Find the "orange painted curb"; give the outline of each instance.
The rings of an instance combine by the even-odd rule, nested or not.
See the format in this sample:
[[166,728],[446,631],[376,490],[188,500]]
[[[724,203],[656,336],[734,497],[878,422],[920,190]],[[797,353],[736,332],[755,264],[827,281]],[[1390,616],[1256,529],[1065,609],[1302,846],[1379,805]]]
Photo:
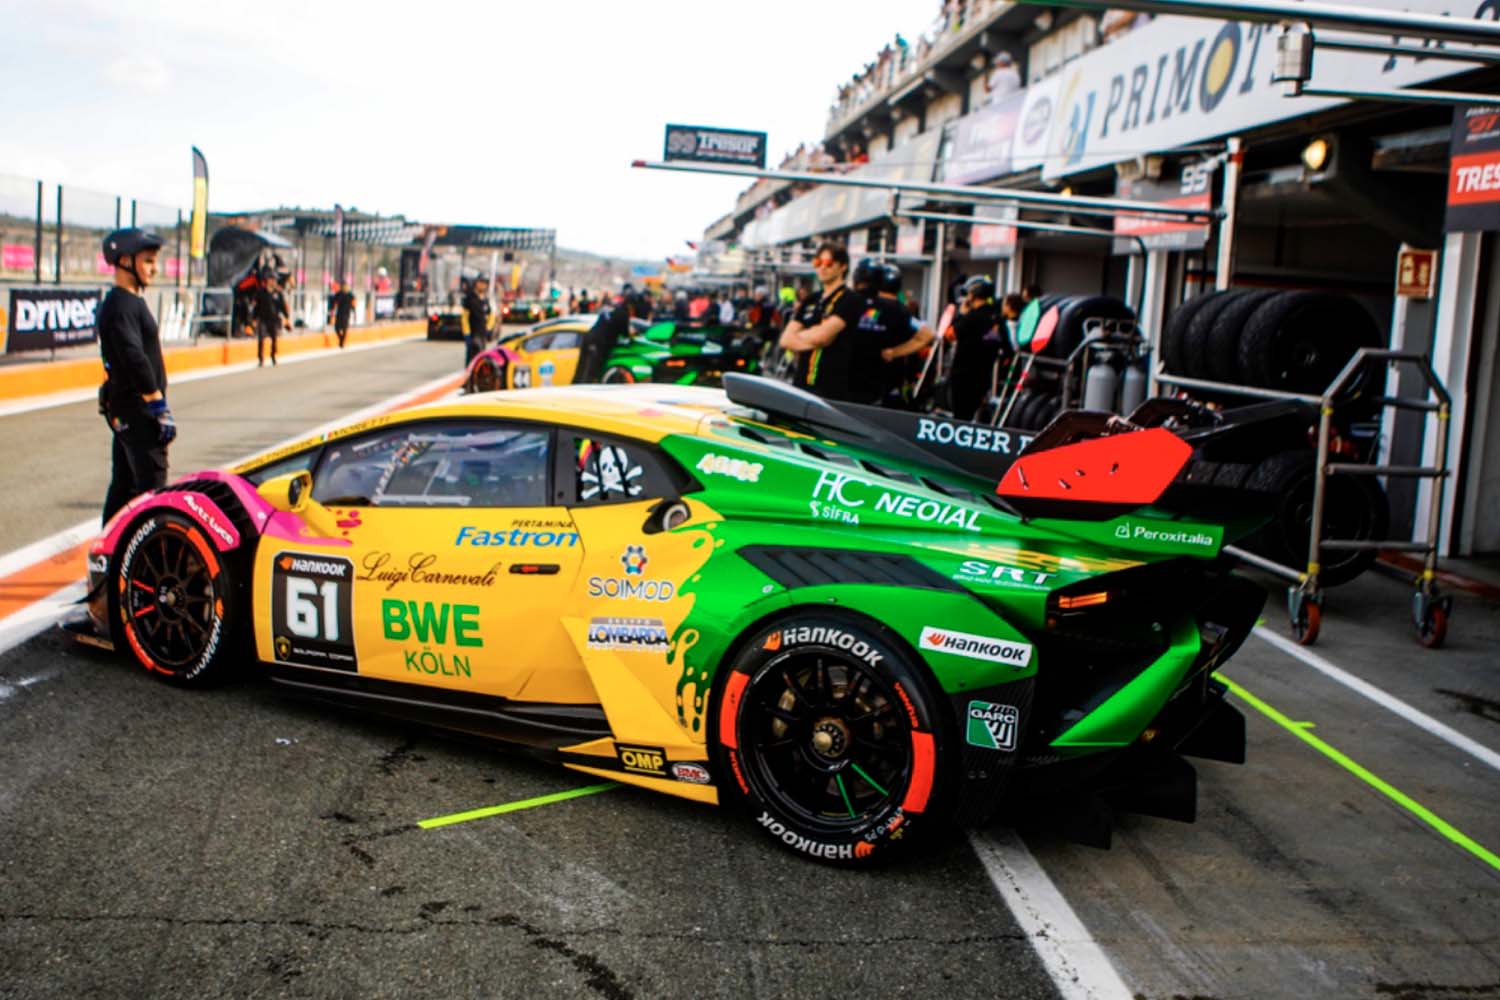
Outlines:
[[[72,360],[28,363],[0,368],[0,401],[16,400],[96,387],[104,380],[102,363],[97,356]],[[256,358],[255,339],[215,340],[195,346],[171,347],[163,351],[168,375],[250,361]],[[408,337],[425,332],[425,321],[414,321],[351,329],[347,339],[350,344],[372,343]],[[279,340],[278,356],[329,348],[336,343],[330,333],[313,333],[286,334]]]

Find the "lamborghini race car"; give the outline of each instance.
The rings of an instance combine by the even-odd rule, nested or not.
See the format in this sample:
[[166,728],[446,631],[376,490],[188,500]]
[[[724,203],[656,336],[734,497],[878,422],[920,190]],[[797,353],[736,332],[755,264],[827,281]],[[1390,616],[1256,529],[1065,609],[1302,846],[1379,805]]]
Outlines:
[[[607,359],[600,380],[606,384],[641,382],[717,385],[725,372],[756,372],[756,352],[718,331],[678,330],[672,322],[652,324],[632,318],[630,336],[618,343]],[[577,366],[582,340],[598,317],[575,315],[539,324],[522,336],[508,337],[477,356],[470,364],[464,386],[468,392],[571,384]]]
[[[893,855],[953,821],[983,822],[1004,802],[1099,802],[1192,820],[1194,777],[1182,754],[1242,761],[1244,723],[1211,675],[1253,627],[1265,595],[1226,567],[1219,549],[1245,526],[1182,513],[1172,499],[1192,446],[1165,428],[1057,426],[1016,455],[994,428],[918,417],[906,435],[863,419],[868,408],[832,404],[767,379],[729,374],[725,391],[660,385],[556,388],[465,397],[356,423],[223,471],[198,472],[128,504],[90,547],[88,610],[98,643],[122,650],[157,677],[188,686],[210,682],[241,660],[289,691],[486,735],[585,773],[698,801],[739,805],[765,834],[805,857],[857,866]],[[939,440],[1005,466],[998,483],[927,448]]]

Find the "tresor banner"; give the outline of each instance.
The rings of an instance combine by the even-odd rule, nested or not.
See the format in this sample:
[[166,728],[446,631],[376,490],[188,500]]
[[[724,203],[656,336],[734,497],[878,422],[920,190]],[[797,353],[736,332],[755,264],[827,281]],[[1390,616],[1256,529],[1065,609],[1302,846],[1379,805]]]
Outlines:
[[97,289],[39,288],[10,289],[6,325],[5,353],[54,349],[93,341],[96,336],[96,312],[102,299],[102,291]]

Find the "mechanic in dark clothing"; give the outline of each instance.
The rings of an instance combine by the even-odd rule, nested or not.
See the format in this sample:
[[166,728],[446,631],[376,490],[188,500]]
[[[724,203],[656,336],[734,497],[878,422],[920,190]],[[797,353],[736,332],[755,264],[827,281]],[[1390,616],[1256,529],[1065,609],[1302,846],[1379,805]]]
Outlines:
[[999,355],[1011,353],[1009,338],[1004,335],[999,312],[994,302],[995,286],[989,278],[981,275],[970,278],[965,284],[952,330],[957,343],[950,379],[954,418],[971,421],[990,392],[994,376],[994,367]]
[[278,278],[274,271],[268,269],[262,273],[255,299],[255,310],[257,337],[257,356],[259,365],[264,366],[264,342],[269,337],[271,344],[270,357],[273,366],[277,364],[277,347],[280,333],[283,328],[290,329],[289,312],[285,297],[280,291]]
[[344,348],[354,303],[354,297],[351,292],[349,282],[340,282],[339,289],[330,299],[329,303],[330,319],[337,335],[339,347]]
[[639,295],[628,294],[617,304],[603,308],[594,324],[582,339],[578,364],[573,379],[573,384],[589,384],[599,382],[603,376],[607,360],[620,340],[629,336],[631,316],[641,316],[648,307]]
[[[887,282],[886,265],[872,258],[863,258],[855,265],[850,284],[865,299],[866,305],[855,327],[855,349],[852,357],[849,398],[856,402],[879,405],[899,382],[900,373],[885,360],[884,352],[908,341],[912,334],[911,316],[895,295],[883,296],[882,291]],[[899,289],[899,269],[889,265],[895,272],[895,282]]]
[[882,327],[889,330],[887,345],[878,353],[885,366],[886,400],[900,406],[907,405],[906,393],[909,381],[921,372],[914,355],[931,345],[936,338],[935,332],[911,313],[899,299],[902,288],[902,275],[899,266],[885,262],[880,268],[880,277],[876,302],[883,316]]
[[465,363],[466,367],[476,356],[484,351],[487,343],[491,310],[488,294],[489,283],[487,278],[479,277],[473,282],[463,299],[462,306],[467,318],[468,332],[465,340],[466,354]]
[[167,382],[157,324],[142,295],[157,273],[157,254],[164,242],[158,235],[132,227],[112,233],[103,240],[103,256],[115,268],[115,282],[97,310],[96,325],[107,379],[100,393],[101,409],[112,432],[112,475],[102,513],[106,524],[127,502],[139,494],[166,485],[168,465],[167,448],[178,431],[165,397]]
[[806,353],[805,363],[799,358],[797,384],[826,399],[851,400],[866,394],[863,389],[856,393],[852,384],[858,340],[856,327],[866,307],[865,298],[844,284],[849,264],[847,251],[841,245],[829,243],[821,246],[814,256],[812,265],[822,287],[822,295],[810,315],[799,312],[783,331],[778,344],[782,349]]

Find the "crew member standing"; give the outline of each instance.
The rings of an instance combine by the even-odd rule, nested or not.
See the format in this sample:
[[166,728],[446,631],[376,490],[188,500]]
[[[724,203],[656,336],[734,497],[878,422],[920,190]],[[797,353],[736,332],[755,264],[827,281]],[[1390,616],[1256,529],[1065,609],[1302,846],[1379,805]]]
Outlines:
[[898,405],[907,405],[908,376],[914,374],[912,356],[931,345],[936,338],[935,331],[915,317],[899,297],[902,289],[902,275],[899,267],[890,263],[881,264],[879,288],[877,300],[883,317],[882,327],[885,332],[885,342],[880,351],[880,358],[885,364],[886,396],[891,397],[892,391],[900,395],[895,400]]
[[779,341],[780,348],[799,353],[796,384],[826,399],[851,400],[855,398],[851,383],[857,339],[854,331],[865,308],[864,298],[844,284],[849,264],[848,252],[841,245],[829,243],[821,246],[814,256],[812,265],[822,288],[822,295],[810,313],[799,312],[784,329]]
[[268,268],[262,272],[255,299],[255,307],[258,366],[265,364],[264,349],[265,340],[269,339],[271,344],[270,355],[272,366],[277,364],[277,351],[279,336],[283,328],[290,329],[290,321],[286,300],[279,290],[279,283],[275,272]]
[[330,317],[337,335],[339,347],[344,348],[354,303],[354,301],[349,282],[343,281],[329,301]]
[[587,384],[599,382],[604,374],[606,362],[619,341],[629,336],[631,315],[639,315],[646,311],[642,298],[632,293],[623,296],[620,302],[602,309],[597,320],[583,338],[580,348],[579,360],[573,379],[573,384]]
[[487,342],[491,306],[488,297],[489,282],[487,278],[479,277],[474,280],[463,300],[463,306],[468,322],[468,330],[465,341],[466,351],[465,367],[472,362],[474,358],[484,350]]
[[994,379],[994,366],[1002,350],[1009,351],[1008,338],[1002,337],[999,313],[994,303],[995,285],[988,277],[974,276],[965,283],[953,328],[957,344],[950,377],[953,414],[959,420],[972,420],[988,395]]
[[97,310],[96,326],[107,379],[100,393],[101,409],[112,431],[112,474],[102,513],[105,523],[133,497],[166,484],[168,465],[167,448],[178,431],[165,397],[167,380],[156,322],[142,295],[157,273],[157,256],[163,242],[159,236],[134,227],[113,232],[103,240],[103,258],[114,267],[115,282]]

